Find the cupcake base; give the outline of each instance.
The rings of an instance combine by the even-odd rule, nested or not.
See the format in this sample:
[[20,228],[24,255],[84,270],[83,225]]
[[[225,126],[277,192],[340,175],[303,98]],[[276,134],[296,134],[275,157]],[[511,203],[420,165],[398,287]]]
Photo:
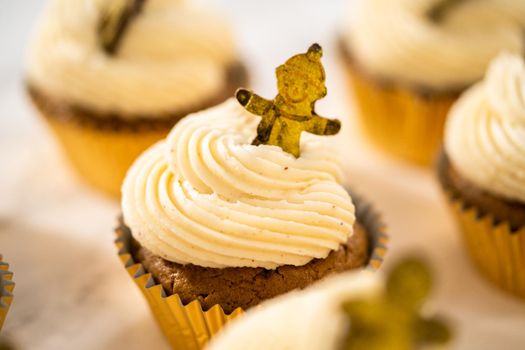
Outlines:
[[[182,265],[165,260],[143,247],[133,239],[132,254],[135,260],[143,265],[152,275],[155,281],[161,284],[168,295],[178,294],[184,304],[197,299],[205,311],[218,303],[226,313],[230,313],[239,307],[245,310],[257,305],[263,301],[296,289],[302,289],[329,274],[348,270],[365,266],[368,259],[368,239],[363,227],[356,222],[354,235],[339,250],[331,252],[326,259],[315,259],[303,266],[282,266],[274,270],[259,268],[240,267],[234,268],[208,268],[192,265]],[[118,230],[129,231],[128,227],[121,222]]]
[[142,116],[125,117],[115,114],[103,114],[78,106],[54,99],[30,84],[26,85],[28,93],[33,103],[46,121],[62,146],[68,159],[81,176],[89,183],[95,187],[109,194],[116,196],[120,196],[120,187],[128,168],[137,157],[151,145],[165,137],[178,120],[189,114],[215,105],[234,95],[235,89],[247,82],[246,70],[242,64],[236,63],[227,69],[225,76],[225,87],[221,92],[201,103],[190,108],[163,115],[146,117]]
[[438,171],[439,179],[447,195],[451,209],[460,227],[466,247],[473,262],[480,272],[490,281],[504,290],[525,299],[525,204],[508,201],[494,196],[476,187],[458,174],[449,161],[446,155],[441,154],[438,164]]
[[[117,245],[119,249],[119,256],[129,273],[145,296],[159,325],[173,348],[178,349],[201,349],[214,334],[226,323],[244,312],[244,308],[226,305],[228,313],[219,304],[205,303],[205,296],[197,296],[192,302],[188,299],[182,300],[180,295],[167,293],[169,288],[165,289],[160,281],[156,281],[152,274],[145,266],[146,260],[142,263],[137,260],[133,241],[130,230],[117,229]],[[378,215],[369,205],[353,196],[356,207],[356,214],[357,220],[361,225],[361,233],[369,241],[365,249],[366,258],[362,265],[365,268],[374,271],[380,267],[386,250],[387,238],[383,231],[383,225]],[[259,269],[264,272],[261,276],[265,274],[272,274],[271,270]],[[231,286],[226,285],[221,288],[230,290]]]
[[442,142],[444,124],[448,112],[451,106],[459,96],[458,88],[446,93],[440,93],[385,81],[380,81],[366,73],[355,61],[345,44],[341,41],[339,47],[346,69],[347,77],[352,95],[352,100],[355,104],[362,129],[371,143],[385,153],[417,165],[426,166],[432,165]]

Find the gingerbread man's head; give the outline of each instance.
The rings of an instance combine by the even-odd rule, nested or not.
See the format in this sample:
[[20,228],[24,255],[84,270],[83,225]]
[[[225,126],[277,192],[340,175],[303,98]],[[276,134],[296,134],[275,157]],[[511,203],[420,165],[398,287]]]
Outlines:
[[327,90],[325,84],[325,72],[320,60],[322,56],[322,50],[321,46],[317,44],[313,44],[306,53],[296,55],[287,60],[283,65],[279,66],[276,70],[279,96],[283,99],[284,105],[289,106],[310,105],[327,95]]

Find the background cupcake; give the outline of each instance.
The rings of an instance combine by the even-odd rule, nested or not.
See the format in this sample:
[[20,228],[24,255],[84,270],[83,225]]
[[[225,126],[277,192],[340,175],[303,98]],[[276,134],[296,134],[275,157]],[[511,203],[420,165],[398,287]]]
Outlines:
[[444,189],[449,195],[450,203],[462,229],[467,247],[474,262],[487,277],[501,287],[525,298],[525,97],[525,65],[522,56],[507,54],[502,54],[492,63],[484,80],[467,91],[451,110],[445,132],[445,151],[439,163],[439,176]]
[[54,0],[42,17],[29,52],[26,81],[26,87],[33,102],[52,128],[73,165],[90,183],[111,194],[118,194],[125,172],[134,159],[146,148],[166,135],[176,121],[188,113],[216,104],[231,96],[235,88],[245,81],[245,72],[237,57],[230,28],[222,18],[210,10],[198,7],[189,1],[152,0],[148,1]]
[[[386,241],[376,214],[365,203],[357,204],[357,220],[350,195],[341,184],[342,174],[333,151],[313,136],[304,137],[301,156],[297,158],[275,146],[250,144],[256,133],[258,118],[245,111],[233,98],[216,107],[186,117],[174,128],[165,141],[154,146],[143,154],[130,169],[124,182],[122,200],[123,220],[118,231],[121,258],[150,303],[156,318],[174,348],[200,348],[225,322],[262,301],[298,288],[303,288],[329,274],[369,266],[374,269],[380,265]],[[186,322],[179,316],[185,314]]]
[[12,293],[14,288],[14,284],[12,281],[13,274],[8,271],[9,266],[6,262],[2,261],[2,255],[0,255],[0,330],[1,330],[11,303],[13,298]]
[[430,290],[431,284],[431,276],[425,265],[416,260],[407,259],[399,263],[386,279],[380,274],[373,274],[350,272],[326,280],[299,292],[294,292],[267,302],[263,307],[249,311],[243,319],[235,321],[227,326],[223,332],[210,343],[207,350],[227,350],[232,349],[255,350],[259,349],[288,350],[354,350],[377,349],[405,350],[410,349],[434,349],[433,345],[443,345],[450,339],[450,332],[443,322],[434,317],[430,318],[428,310],[423,318],[419,313]]
[[427,165],[431,163],[441,143],[444,120],[450,106],[464,89],[481,78],[490,60],[502,50],[517,53],[525,51],[525,42],[522,35],[525,27],[525,2],[518,0],[453,1],[445,0],[403,0],[399,1],[381,0],[364,0],[358,2],[341,38],[340,46],[347,69],[352,92],[362,126],[371,142],[387,153],[418,164]]

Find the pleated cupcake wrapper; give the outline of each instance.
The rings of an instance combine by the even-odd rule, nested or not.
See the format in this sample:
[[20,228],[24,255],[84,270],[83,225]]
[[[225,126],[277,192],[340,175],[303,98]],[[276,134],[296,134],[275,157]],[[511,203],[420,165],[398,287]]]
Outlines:
[[[185,305],[177,294],[167,296],[161,285],[156,283],[151,275],[141,263],[136,263],[131,253],[131,246],[132,238],[130,233],[117,231],[116,244],[119,250],[119,256],[129,274],[145,297],[158,324],[172,347],[178,350],[187,350],[202,349],[209,340],[228,322],[244,313],[243,309],[238,308],[230,314],[226,314],[219,304],[204,312],[199,301],[195,300]],[[370,242],[370,258],[366,268],[371,271],[375,271],[381,266],[387,249],[388,237],[384,232],[384,226],[378,213],[367,203],[353,196],[356,207],[356,216],[368,233]]]
[[170,130],[155,130],[157,129],[136,131],[130,130],[117,130],[99,129],[89,126],[60,120],[50,116],[45,118],[59,141],[69,161],[81,176],[89,183],[95,187],[113,196],[120,196],[120,187],[128,169],[136,158],[151,145],[165,137]]
[[448,193],[449,203],[460,227],[466,247],[472,260],[480,272],[493,283],[503,289],[525,300],[525,225],[513,230],[508,222],[498,222],[491,214],[483,214],[475,207],[465,203],[461,200]]
[[12,294],[14,287],[14,282],[12,281],[13,273],[9,271],[9,265],[2,260],[2,255],[0,255],[0,330],[1,330],[11,304],[13,299],[13,294]]
[[418,165],[431,166],[442,142],[444,124],[448,112],[451,106],[457,98],[458,94],[435,95],[429,94],[424,95],[414,89],[398,85],[387,85],[377,81],[361,72],[348,61],[347,68],[348,78],[353,94],[353,100],[356,106],[361,126],[371,144],[388,154]]

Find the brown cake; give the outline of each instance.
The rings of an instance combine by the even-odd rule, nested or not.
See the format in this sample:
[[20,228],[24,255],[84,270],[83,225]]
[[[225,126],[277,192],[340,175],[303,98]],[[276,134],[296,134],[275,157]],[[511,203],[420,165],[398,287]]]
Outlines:
[[438,167],[438,176],[442,185],[449,193],[453,199],[461,199],[466,209],[474,207],[481,217],[489,214],[493,216],[495,221],[495,225],[502,222],[508,222],[513,230],[517,230],[525,225],[525,203],[507,199],[491,193],[477,186],[460,174],[453,166],[444,152],[442,152],[439,158]]
[[[206,268],[190,264],[182,265],[165,260],[140,245],[137,241],[133,240],[132,254],[135,261],[142,264],[153,277],[157,283],[161,284],[168,295],[177,294],[185,305],[197,299],[205,311],[217,304],[228,314],[240,307],[245,310],[254,306],[265,300],[296,289],[301,289],[330,274],[351,270],[365,266],[369,260],[369,249],[367,233],[360,224],[356,223],[353,236],[349,238],[345,245],[341,245],[339,249],[331,252],[326,259],[315,259],[305,265],[299,267],[291,266],[281,266],[274,270],[244,267],[238,268]],[[121,222],[117,230],[119,235],[132,235],[127,226]]]

